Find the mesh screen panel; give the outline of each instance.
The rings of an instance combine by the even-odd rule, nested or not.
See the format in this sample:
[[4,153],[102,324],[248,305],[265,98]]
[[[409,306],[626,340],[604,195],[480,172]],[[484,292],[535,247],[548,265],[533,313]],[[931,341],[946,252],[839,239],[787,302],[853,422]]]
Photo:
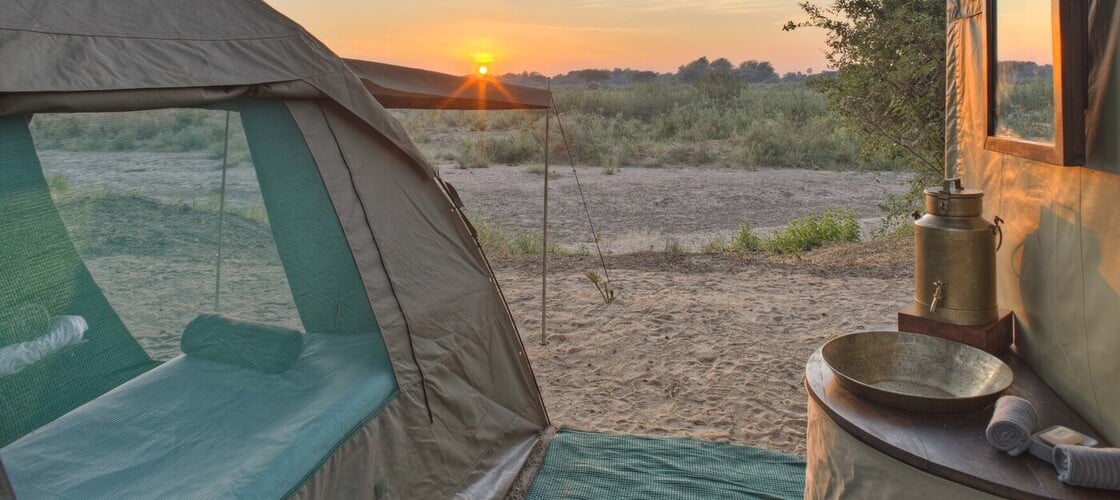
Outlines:
[[[16,373],[0,377],[0,447],[62,414],[155,366],[126,329],[95,283],[76,250],[54,205],[36,155],[25,117],[0,118],[0,223],[0,310],[11,311],[28,304],[42,306],[49,315],[82,315],[90,327],[82,342],[48,356]],[[12,331],[0,324],[0,347],[12,344]]]
[[[9,375],[0,372],[0,448],[180,354],[180,340],[185,326],[200,314],[213,314],[310,333],[368,335],[377,339],[371,363],[384,366],[390,382],[367,395],[372,413],[395,389],[379,329],[338,219],[303,137],[282,101],[241,99],[222,104],[222,109],[171,109],[124,113],[41,115],[0,119],[0,325],[0,359],[7,348],[26,345],[27,333],[5,328],[6,312],[43,309],[50,320],[77,315],[89,323],[80,340],[55,348]],[[253,391],[254,376],[209,390]],[[179,418],[150,407],[120,418]],[[322,432],[318,439],[345,439],[349,423],[336,436]],[[230,418],[245,418],[250,409],[229,408]],[[199,388],[183,387],[184,393],[197,394]]]

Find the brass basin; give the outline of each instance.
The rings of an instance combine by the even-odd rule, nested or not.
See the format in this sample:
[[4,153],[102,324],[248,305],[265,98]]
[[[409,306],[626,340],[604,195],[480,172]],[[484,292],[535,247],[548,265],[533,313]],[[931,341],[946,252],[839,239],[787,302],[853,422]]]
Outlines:
[[999,359],[984,351],[961,343],[930,336],[901,332],[861,332],[834,338],[822,347],[822,356],[833,372],[841,386],[857,395],[887,406],[913,411],[937,413],[960,413],[981,409],[996,399],[1014,381],[1011,369]]

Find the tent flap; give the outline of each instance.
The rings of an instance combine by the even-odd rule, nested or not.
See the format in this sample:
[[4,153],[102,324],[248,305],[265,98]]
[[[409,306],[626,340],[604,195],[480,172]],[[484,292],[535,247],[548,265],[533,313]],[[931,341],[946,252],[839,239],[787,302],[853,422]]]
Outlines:
[[419,69],[347,58],[347,63],[377,100],[387,108],[424,109],[486,109],[495,110],[518,109],[542,109],[551,107],[551,91],[520,85],[502,83],[490,78],[468,76],[463,77]]

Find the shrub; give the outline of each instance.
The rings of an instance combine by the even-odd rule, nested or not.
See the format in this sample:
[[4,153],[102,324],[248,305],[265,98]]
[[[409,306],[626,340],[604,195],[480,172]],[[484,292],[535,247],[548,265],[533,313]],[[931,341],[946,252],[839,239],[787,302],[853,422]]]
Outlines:
[[70,185],[66,177],[61,174],[52,174],[48,180],[49,188],[52,198],[56,200],[66,196],[70,190]]
[[518,133],[496,136],[484,136],[468,140],[460,141],[456,160],[461,168],[476,168],[487,167],[495,163],[507,164],[511,165],[534,161],[539,159],[542,146],[530,132],[522,131]]
[[725,238],[721,235],[717,235],[710,240],[701,248],[701,252],[707,254],[719,254],[726,253],[730,250],[728,244]]
[[820,215],[811,215],[793,221],[784,229],[778,232],[765,242],[765,249],[772,252],[787,254],[798,253],[833,244],[851,242],[858,242],[860,238],[860,230],[858,221],[852,211],[848,210],[838,211],[829,209]]
[[747,218],[743,218],[740,222],[740,226],[738,231],[732,239],[730,248],[733,252],[740,253],[747,251],[759,251],[763,249],[763,239],[754,232]]
[[[472,224],[476,229],[480,243],[487,254],[508,256],[517,255],[540,255],[543,245],[543,237],[540,233],[534,232],[515,233],[501,225],[490,221],[484,217],[477,217],[471,220]],[[564,255],[570,253],[557,246],[549,245],[549,254]]]
[[677,239],[673,238],[668,238],[665,242],[663,250],[666,253],[675,254],[679,254],[686,253],[685,249]]

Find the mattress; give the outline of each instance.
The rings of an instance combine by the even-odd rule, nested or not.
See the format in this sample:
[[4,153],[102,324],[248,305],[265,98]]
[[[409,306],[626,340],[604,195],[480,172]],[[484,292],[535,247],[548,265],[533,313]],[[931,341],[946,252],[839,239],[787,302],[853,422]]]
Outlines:
[[42,498],[281,498],[296,489],[352,432],[379,412],[397,393],[396,383],[381,336],[374,333],[362,335],[308,334],[303,352],[290,369],[280,374],[268,374],[243,367],[182,355],[79,407],[1,449],[0,456],[17,496],[22,500]]

